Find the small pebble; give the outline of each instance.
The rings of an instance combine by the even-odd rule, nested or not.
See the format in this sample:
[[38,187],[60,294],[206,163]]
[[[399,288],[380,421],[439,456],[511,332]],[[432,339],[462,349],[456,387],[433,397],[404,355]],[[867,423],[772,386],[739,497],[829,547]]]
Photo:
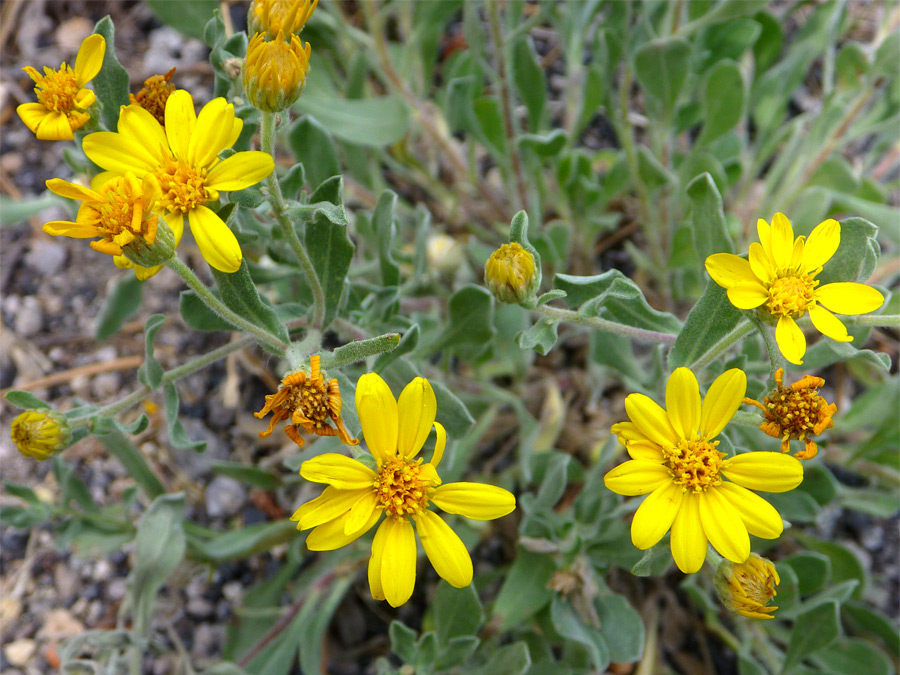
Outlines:
[[44,318],[40,304],[36,298],[29,296],[22,299],[21,306],[15,317],[15,328],[17,333],[24,337],[31,337],[36,335],[42,330]]
[[226,476],[218,476],[210,482],[205,491],[205,503],[208,516],[212,518],[216,518],[232,516],[238,513],[246,501],[246,491],[243,485],[234,479]]

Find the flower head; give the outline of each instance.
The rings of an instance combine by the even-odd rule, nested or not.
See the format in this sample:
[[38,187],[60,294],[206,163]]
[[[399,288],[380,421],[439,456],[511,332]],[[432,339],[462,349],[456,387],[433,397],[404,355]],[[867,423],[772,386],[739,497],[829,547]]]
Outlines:
[[746,310],[758,308],[776,321],[776,340],[782,354],[790,363],[801,364],[806,348],[806,339],[795,320],[808,313],[815,328],[828,337],[841,342],[852,341],[844,325],[833,313],[854,315],[872,312],[883,304],[883,297],[879,291],[864,284],[852,282],[831,283],[820,287],[816,276],[822,271],[822,267],[836,252],[840,243],[840,224],[832,219],[824,221],[813,230],[808,239],[802,236],[795,238],[789,220],[782,213],[776,213],[770,225],[760,218],[757,224],[759,240],[749,246],[749,261],[728,253],[714,254],[706,259],[706,270],[717,284],[727,289],[729,299],[735,307]]
[[799,459],[811,459],[817,455],[817,445],[810,437],[820,434],[833,426],[833,416],[837,411],[837,406],[833,403],[829,404],[818,394],[818,390],[826,382],[821,378],[807,375],[788,387],[783,386],[784,369],[778,369],[775,376],[776,388],[765,397],[762,403],[749,398],[744,398],[744,403],[758,406],[763,412],[766,418],[759,428],[770,436],[782,439],[781,452],[788,453],[791,439],[804,442],[805,449],[793,455]]
[[[394,607],[404,604],[411,595],[415,584],[416,554],[415,526],[426,554],[439,575],[455,587],[464,587],[471,583],[473,572],[471,558],[459,537],[429,506],[434,505],[446,511],[478,520],[491,520],[509,514],[515,507],[515,498],[510,492],[494,486],[464,482],[443,484],[437,472],[446,442],[445,429],[435,421],[436,399],[428,380],[418,377],[406,386],[397,402],[386,383],[375,373],[361,376],[356,388],[356,405],[365,439],[374,460],[375,470],[359,461],[334,453],[322,454],[303,463],[300,472],[306,480],[328,484],[322,495],[301,506],[292,517],[301,530],[314,528],[307,538],[307,546],[312,550],[333,550],[352,542],[370,530],[385,515],[374,537],[368,571],[370,590],[375,599],[385,599]],[[429,463],[417,457],[433,427],[436,433],[435,450]]]
[[274,41],[267,41],[263,33],[256,33],[249,43],[243,69],[243,86],[248,98],[254,107],[265,112],[281,112],[294,103],[300,95],[304,87],[309,66],[310,48],[309,42],[305,44],[295,35],[291,36],[290,42],[286,42],[280,31]]
[[[338,436],[343,443],[356,446],[359,441],[351,436],[345,426],[341,416],[342,402],[338,380],[332,379],[326,382],[320,370],[321,357],[313,354],[310,358],[311,372],[308,374],[302,370],[288,375],[282,380],[281,386],[275,394],[267,395],[265,406],[253,415],[261,419],[274,410],[274,413],[267,430],[259,433],[260,438],[266,438],[272,433],[276,425],[283,420],[290,419],[291,423],[285,427],[285,433],[301,448],[305,441],[300,437],[298,427],[302,427],[306,432],[322,436]],[[334,428],[329,424],[329,420],[335,423]]]
[[258,183],[275,169],[271,154],[257,151],[238,152],[223,160],[217,156],[235,143],[243,127],[243,121],[234,115],[234,107],[222,98],[213,99],[196,114],[191,93],[178,89],[166,101],[165,128],[148,111],[137,105],[123,106],[118,123],[118,132],[100,132],[88,135],[83,141],[83,150],[91,160],[107,171],[94,178],[95,184],[130,171],[140,178],[153,173],[161,188],[160,207],[166,212],[165,219],[175,234],[176,240],[180,240],[186,216],[201,254],[211,266],[222,272],[233,273],[241,267],[242,253],[236,237],[220,217],[205,204],[218,200],[219,191],[240,190]]
[[517,242],[512,242],[503,245],[492,253],[485,266],[485,280],[488,287],[497,299],[505,303],[521,303],[534,294],[537,279],[535,260],[531,253]]
[[129,94],[130,103],[140,106],[152,114],[161,125],[165,126],[165,106],[169,97],[175,90],[175,85],[170,82],[177,68],[173,67],[164,75],[154,75],[144,81],[144,87],[136,94]]
[[45,460],[68,446],[71,434],[67,420],[63,415],[48,409],[28,410],[15,417],[11,426],[11,435],[13,441],[22,455],[41,461]]
[[606,473],[604,481],[609,490],[624,495],[648,495],[635,514],[631,529],[632,541],[639,550],[652,547],[671,529],[671,549],[676,564],[685,573],[697,572],[705,561],[708,542],[727,559],[740,564],[750,555],[749,534],[764,538],[777,538],[783,530],[783,522],[775,508],[751,491],[785,492],[798,486],[803,478],[802,464],[791,456],[768,452],[751,452],[730,457],[718,450],[719,442],[713,440],[725,427],[741,404],[746,388],[746,375],[739,368],[726,371],[712,383],[702,404],[697,379],[688,368],[678,368],[671,374],[666,387],[666,410],[644,394],[630,394],[624,402],[630,421],[617,423],[612,428],[632,459]]
[[83,87],[100,72],[105,54],[105,39],[100,34],[92,34],[82,42],[77,55],[74,69],[64,62],[57,71],[45,66],[43,76],[33,67],[23,68],[36,84],[35,89],[38,102],[18,105],[17,114],[39,140],[73,140],[73,132],[83,126],[91,117],[85,110],[95,102],[95,93]]
[[269,39],[274,39],[280,32],[288,36],[295,33],[300,33],[305,25],[316,9],[318,0],[253,0],[248,15],[248,33],[260,32],[268,34]]
[[745,562],[740,564],[724,561],[718,567],[715,581],[718,594],[724,606],[745,617],[757,619],[771,619],[778,606],[766,606],[776,594],[776,586],[781,582],[774,563],[754,553]]
[[[50,235],[77,238],[100,238],[89,243],[92,249],[114,256],[115,265],[123,268],[134,267],[137,278],[143,280],[159,271],[161,262],[172,256],[177,243],[172,232],[157,212],[161,195],[159,185],[153,174],[147,174],[139,181],[132,172],[110,179],[95,190],[59,179],[47,180],[47,188],[58,195],[82,202],[74,221],[52,221],[45,224],[42,229]],[[135,265],[125,254],[140,258],[147,265]],[[152,257],[140,257],[152,250]]]

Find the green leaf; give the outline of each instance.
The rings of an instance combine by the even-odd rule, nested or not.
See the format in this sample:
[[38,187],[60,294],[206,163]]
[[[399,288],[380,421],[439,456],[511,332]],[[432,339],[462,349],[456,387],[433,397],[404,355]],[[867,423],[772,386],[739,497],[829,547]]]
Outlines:
[[527,644],[522,641],[504,645],[491,651],[488,660],[482,665],[466,671],[471,675],[525,675],[532,664],[531,656]]
[[495,621],[499,618],[499,631],[503,632],[521,624],[546,606],[556,594],[546,587],[557,567],[548,555],[529,552],[519,548],[516,559],[505,578],[492,608],[492,612]]
[[732,61],[719,61],[707,75],[703,97],[704,117],[705,123],[697,144],[708,143],[730,130],[743,118],[745,105],[746,89],[742,73],[738,65]]
[[90,82],[97,99],[102,104],[101,121],[108,130],[116,131],[121,105],[129,105],[129,92],[130,82],[128,72],[119,62],[115,53],[115,29],[111,18],[106,16],[95,24],[94,33],[104,36],[106,45],[103,63],[100,71]]
[[892,620],[861,602],[851,600],[842,604],[842,614],[849,631],[854,634],[881,640],[890,653],[900,653],[900,637]]
[[325,634],[332,622],[333,616],[354,580],[354,574],[342,574],[328,586],[320,583],[315,584],[298,616],[304,628],[298,639],[300,673],[320,673],[324,660]]
[[535,52],[530,36],[524,36],[515,41],[512,48],[512,70],[513,80],[521,98],[525,105],[528,112],[529,129],[533,134],[539,129],[546,102],[546,81]]
[[156,389],[160,385],[164,372],[162,365],[155,359],[154,352],[154,340],[157,333],[162,326],[167,320],[164,314],[153,314],[146,320],[144,328],[145,350],[145,360],[138,370],[138,378],[140,382],[152,390]]
[[289,144],[297,161],[303,164],[307,179],[313,185],[319,185],[327,179],[340,173],[339,161],[336,147],[328,132],[314,117],[304,116],[293,126],[288,137]]
[[895,672],[887,655],[870,643],[861,639],[840,638],[834,644],[818,653],[814,659],[831,675],[857,675],[861,673],[868,675],[890,675]]
[[171,0],[147,0],[147,4],[151,10],[162,22],[171,26],[185,35],[202,41],[207,23],[213,18],[214,12],[219,6],[218,0],[179,0],[179,2],[171,2]]
[[645,635],[644,625],[640,615],[628,602],[624,596],[618,595],[598,596],[595,602],[603,635],[609,647],[611,661],[618,663],[633,663],[639,661],[643,654]]
[[458,636],[471,636],[476,634],[483,623],[484,615],[480,601],[472,584],[462,588],[454,588],[445,581],[441,581],[438,586],[434,601],[434,612],[436,632],[439,644],[444,645],[448,644],[451,639]]
[[[285,343],[290,343],[288,331],[269,302],[260,297],[257,289],[250,276],[246,259],[241,262],[239,270],[231,274],[218,271],[214,267],[210,269],[220,291],[223,302],[240,316],[264,328]],[[279,352],[275,347],[261,343],[261,345],[273,352]]]
[[128,579],[128,586],[132,595],[134,621],[136,630],[143,632],[149,629],[156,594],[182,560],[186,547],[185,535],[182,526],[186,506],[184,493],[169,495],[159,495],[149,506],[139,522],[135,539],[135,552],[134,567]]
[[[361,146],[380,148],[400,141],[406,134],[409,128],[409,113],[405,103],[398,96],[389,96],[361,99],[346,99],[324,95],[309,89],[298,101],[295,108],[302,112],[315,117],[322,127],[339,139]],[[304,161],[304,165],[308,167],[308,162]]]
[[804,596],[819,591],[829,579],[831,566],[828,558],[821,554],[810,552],[801,552],[784,559],[782,563],[792,566],[797,575],[799,592]]
[[841,633],[839,614],[839,607],[837,602],[831,601],[814,607],[800,615],[795,622],[797,626],[815,627],[815,630],[792,630],[790,641],[786,655],[782,672],[787,672],[810,655],[834,642]]
[[493,323],[493,299],[489,291],[482,287],[469,284],[454,292],[448,302],[448,316],[444,327],[435,341],[426,348],[429,354],[445,349],[459,351],[460,347],[471,346],[474,351],[481,352],[493,338],[495,330]]
[[258,553],[269,550],[273,547],[291,540],[297,536],[295,523],[289,520],[277,521],[252,524],[241,529],[224,532],[207,541],[192,539],[191,544],[195,554],[211,562],[221,562],[241,558]]
[[180,292],[179,303],[179,311],[186,324],[192,329],[202,331],[234,331],[234,327],[215,313],[191,289]]
[[396,348],[386,353],[378,355],[373,366],[373,372],[380,373],[390,365],[393,361],[402,356],[413,351],[418,342],[420,331],[418,324],[413,324],[404,332],[402,337]]
[[29,392],[21,390],[10,390],[4,396],[5,399],[18,408],[27,410],[36,409],[51,409],[50,405]]
[[126,436],[116,430],[107,434],[97,437],[111,455],[115,457],[150,499],[155,499],[166,492],[165,488],[159,479],[147,463],[142,454],[130,441]]
[[664,167],[656,156],[646,147],[640,146],[637,153],[638,165],[638,172],[641,178],[650,190],[654,190],[664,186],[675,182],[675,177],[669,170]]
[[558,338],[558,321],[544,317],[538,320],[535,324],[526,330],[517,334],[515,339],[518,346],[524,350],[533,350],[542,355],[546,355],[554,346]]
[[668,356],[668,364],[671,369],[683,366],[689,367],[711,354],[717,353],[732,333],[738,329],[743,319],[741,311],[734,307],[727,298],[726,290],[718,286],[714,281],[710,280],[703,295],[689,314],[681,331]]
[[270,471],[260,467],[230,461],[216,460],[211,464],[210,469],[215,473],[233,478],[248,485],[266,490],[274,490],[282,485],[281,479]]
[[418,636],[416,632],[398,620],[393,620],[390,625],[388,631],[391,643],[391,649],[404,663],[409,664],[415,660],[416,654],[416,643]]
[[556,596],[551,603],[551,620],[554,628],[564,639],[576,642],[584,646],[590,655],[594,669],[599,672],[604,672],[610,662],[610,651],[606,641],[599,630],[584,623],[568,601]]
[[567,137],[564,131],[560,129],[556,129],[546,135],[526,134],[520,135],[517,139],[521,149],[531,151],[538,155],[545,157],[553,157],[559,154],[565,145]]
[[816,277],[820,282],[820,287],[830,283],[852,281],[865,281],[865,278],[858,278],[861,267],[865,260],[869,246],[869,240],[875,238],[878,231],[877,227],[867,220],[860,218],[849,218],[839,222],[841,226],[840,237],[840,243],[836,253],[823,266],[823,271]]
[[48,191],[39,196],[28,199],[13,199],[0,194],[0,225],[6,226],[19,224],[47,209],[62,205],[65,200]]
[[700,259],[705,261],[708,256],[718,253],[734,253],[734,247],[728,232],[723,207],[722,199],[710,173],[703,173],[687,185],[686,192],[691,202],[691,221],[695,248]]
[[201,453],[206,448],[206,441],[190,441],[181,423],[178,418],[179,406],[179,398],[177,390],[174,384],[170,382],[164,385],[164,405],[168,426],[168,435],[169,443],[174,447],[180,449],[190,449]]
[[634,61],[637,78],[647,93],[662,104],[664,114],[668,115],[672,110],[686,79],[689,70],[690,44],[680,38],[668,37],[650,41],[641,46],[635,54]]
[[396,231],[394,212],[397,201],[397,195],[389,190],[385,190],[380,196],[372,217],[372,227],[376,234],[378,243],[382,285],[387,286],[397,286],[400,280],[399,267],[393,257],[391,248]]
[[804,537],[804,542],[808,549],[827,555],[831,563],[831,575],[830,584],[835,585],[847,581],[854,581],[859,583],[854,592],[854,598],[861,598],[868,584],[868,574],[860,559],[844,546],[834,542],[815,539],[811,537]]
[[124,323],[138,311],[142,300],[143,282],[139,281],[132,272],[128,271],[115,286],[104,302],[99,314],[95,328],[95,339],[104,340],[118,332]]
[[250,673],[232,662],[221,662],[203,671],[202,675],[250,675]]
[[312,222],[308,223],[305,230],[304,241],[315,270],[321,284],[325,299],[325,314],[323,326],[327,327],[338,312],[355,246],[348,235],[348,228],[346,224],[337,224],[325,215],[317,215]]

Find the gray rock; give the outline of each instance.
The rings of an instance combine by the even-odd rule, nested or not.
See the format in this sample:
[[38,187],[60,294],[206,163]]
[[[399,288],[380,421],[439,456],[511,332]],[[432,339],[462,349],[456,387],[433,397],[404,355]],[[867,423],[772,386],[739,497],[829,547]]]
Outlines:
[[67,258],[67,249],[61,244],[47,239],[37,239],[31,244],[30,249],[24,256],[24,262],[30,268],[44,276],[55,275],[61,271]]
[[205,501],[207,513],[211,518],[227,517],[237,514],[243,506],[246,500],[246,491],[243,485],[234,479],[224,476],[218,476],[210,482],[205,491]]
[[36,298],[29,296],[23,298],[18,311],[15,316],[15,328],[17,333],[24,337],[30,337],[39,333],[42,329],[44,320],[42,310],[40,304]]

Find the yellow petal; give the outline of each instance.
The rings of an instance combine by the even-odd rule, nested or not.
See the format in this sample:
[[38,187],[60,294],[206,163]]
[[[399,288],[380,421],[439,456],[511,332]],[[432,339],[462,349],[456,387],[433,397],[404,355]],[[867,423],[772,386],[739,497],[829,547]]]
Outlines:
[[828,219],[817,226],[812,232],[806,242],[800,273],[807,274],[814,271],[823,266],[825,262],[832,258],[840,245],[840,225],[836,220]]
[[747,310],[757,308],[769,299],[769,293],[765,286],[759,283],[754,284],[743,284],[729,288],[727,292],[729,300],[736,308]]
[[670,541],[672,554],[676,564],[683,573],[695,573],[701,568],[705,560],[707,548],[707,539],[701,523],[699,511],[699,496],[692,492],[686,492],[682,504],[672,525],[672,531]]
[[712,279],[720,286],[727,289],[739,284],[751,284],[758,283],[759,279],[754,274],[748,261],[735,255],[726,253],[720,253],[709,256],[706,260],[705,268]]
[[836,341],[843,342],[849,342],[854,339],[847,334],[847,330],[843,323],[829,311],[818,305],[812,305],[808,311],[813,324],[818,331],[830,338]]
[[681,438],[674,430],[665,410],[649,397],[635,392],[625,398],[625,408],[628,415],[639,431],[651,440],[664,447],[675,446]]
[[335,519],[314,528],[307,537],[306,543],[309,550],[316,551],[323,551],[334,550],[344,546],[354,541],[369,531],[379,519],[382,511],[376,510],[362,528],[349,535],[345,533],[345,525],[349,512]]
[[626,421],[616,423],[611,427],[611,432],[617,435],[619,442],[626,446],[628,441],[633,440],[646,441],[651,442],[637,427],[633,422]]
[[187,157],[188,162],[195,167],[210,167],[216,159],[218,154],[227,147],[227,143],[231,135],[234,121],[234,108],[223,97],[218,97],[207,103],[201,110],[197,118],[197,122],[190,140]]
[[775,271],[765,252],[763,245],[757,242],[752,242],[749,247],[748,258],[751,269],[758,280],[769,286],[775,278]]
[[[123,174],[130,171],[134,172],[136,176],[141,177],[147,172],[156,170],[159,165],[154,155],[137,140],[114,132],[97,132],[84,137],[82,148],[89,159],[99,166],[116,174]],[[120,114],[126,114],[127,106]]]
[[644,550],[653,546],[660,541],[672,525],[681,506],[685,493],[682,486],[670,482],[660,486],[648,495],[635,513],[631,528],[631,536],[633,544],[639,549]]
[[662,450],[659,445],[648,440],[637,440],[633,441],[627,441],[626,445],[626,449],[629,455],[633,459],[642,459],[661,463],[663,460]]
[[768,260],[773,267],[775,266],[775,261],[771,251],[771,228],[767,222],[762,219],[758,219],[757,224],[757,230],[759,241]]
[[74,140],[73,130],[68,118],[64,113],[58,112],[48,111],[46,115],[40,120],[34,134],[38,140],[56,141],[57,140]]
[[492,520],[507,515],[515,509],[516,503],[514,495],[505,489],[490,485],[467,482],[456,482],[442,485],[436,488],[430,501],[446,512],[462,515],[474,520]]
[[188,212],[188,220],[194,237],[202,255],[209,265],[218,270],[225,273],[234,273],[241,267],[242,253],[240,247],[234,234],[216,213],[203,205],[195,207]]
[[95,77],[101,69],[105,53],[105,40],[103,36],[98,34],[92,34],[85,39],[82,43],[77,54],[74,69],[78,86],[81,87]]
[[141,160],[144,165],[154,171],[166,161],[170,155],[168,142],[163,128],[155,117],[148,111],[138,105],[128,105],[121,110],[117,127],[121,138],[128,139],[132,145],[139,147]]
[[112,171],[102,171],[96,175],[91,179],[90,186],[92,190],[97,191],[107,182],[124,174]]
[[371,594],[375,600],[384,600],[385,596],[381,579],[382,560],[383,560],[388,524],[392,519],[387,517],[378,528],[372,543],[372,548],[368,568],[368,580]]
[[52,192],[62,197],[74,200],[91,200],[102,201],[101,196],[95,191],[80,185],[74,184],[58,178],[54,178],[46,181],[46,187]]
[[789,266],[791,270],[798,270],[801,266],[804,255],[805,243],[805,238],[802,236],[798,236],[794,242],[792,251],[790,264]]
[[473,568],[471,558],[462,541],[443,519],[430,510],[425,510],[414,516],[418,534],[428,558],[438,575],[454,587],[461,588],[468,586],[472,582]]
[[668,379],[666,391],[666,408],[668,417],[675,432],[679,438],[692,439],[697,432],[699,427],[701,414],[701,401],[697,379],[689,369],[682,367],[676,369]]
[[770,539],[778,538],[783,533],[783,521],[779,513],[771,504],[761,497],[735,483],[723,482],[716,489],[736,508],[750,535]]
[[729,370],[717,377],[708,390],[701,409],[701,418],[699,432],[701,436],[707,439],[712,439],[720,433],[732,418],[741,404],[746,392],[746,375],[742,370],[734,368]]
[[184,90],[175,90],[166,101],[165,116],[165,132],[172,152],[176,158],[187,160],[191,138],[195,132],[197,120],[192,95]]
[[628,461],[614,468],[604,476],[604,483],[608,489],[618,494],[629,496],[633,496],[651,493],[664,484],[670,483],[672,479],[669,470],[660,462],[637,459]]
[[44,224],[42,228],[44,232],[52,236],[63,236],[80,239],[97,237],[101,234],[96,226],[82,223],[67,221],[51,221]]
[[794,245],[794,235],[790,222],[784,214],[777,212],[773,218],[770,232],[771,236],[771,251],[775,263],[775,267],[779,269],[786,268],[790,266]]
[[245,151],[236,153],[215,165],[209,172],[207,176],[207,186],[222,191],[233,191],[240,190],[258,183],[271,174],[274,168],[273,157],[267,153],[258,151]]
[[146,267],[138,265],[133,265],[135,276],[139,281],[144,281],[153,276],[163,269],[163,265],[159,265],[150,267]]
[[378,500],[374,490],[367,490],[357,501],[351,508],[347,515],[344,527],[345,534],[350,535],[355,534],[369,522],[370,522],[378,504]]
[[391,606],[396,607],[404,604],[411,596],[414,588],[416,575],[416,546],[414,530],[408,519],[388,517],[379,530],[385,530],[381,564],[381,583],[385,598]]
[[724,557],[732,562],[741,563],[746,561],[750,553],[750,542],[748,532],[739,513],[732,504],[714,487],[699,495],[699,510],[701,522],[704,532],[712,546]]
[[18,115],[29,130],[35,133],[40,123],[49,112],[42,104],[34,102],[19,105],[16,109]]
[[802,359],[806,349],[806,339],[802,331],[792,317],[785,316],[781,316],[778,321],[775,334],[776,341],[783,356],[790,362],[799,365],[803,363]]
[[797,487],[803,481],[803,467],[800,461],[790,455],[777,452],[758,451],[741,454],[725,460],[721,467],[721,473],[730,480],[747,489],[769,492],[785,492]]
[[864,314],[878,309],[884,303],[884,297],[877,289],[864,284],[853,282],[840,282],[825,285],[815,291],[816,300],[828,309],[837,314],[852,315]]
[[434,426],[436,434],[436,438],[435,447],[430,464],[436,469],[442,458],[446,444],[446,432],[443,426],[435,421]]
[[318,526],[345,515],[352,507],[365,493],[368,489],[342,490],[332,487],[328,487],[323,491],[322,495],[304,504],[296,510],[290,519],[298,523],[297,528],[303,530]]
[[182,238],[184,230],[184,215],[180,212],[168,212],[163,216],[166,223],[173,232],[176,246],[177,247]]
[[432,387],[425,378],[417,377],[404,388],[398,400],[399,429],[398,438],[398,451],[401,457],[412,458],[419,452],[428,436],[434,423],[436,412],[436,400]]
[[368,373],[361,376],[357,384],[355,396],[356,409],[360,420],[363,434],[369,449],[380,465],[389,458],[396,456],[397,452],[398,426],[398,410],[397,403],[389,387],[380,376],[374,373]]
[[[77,93],[73,101],[73,108],[85,109],[92,105],[96,100],[96,96],[94,92],[88,89],[80,89]],[[90,119],[90,116],[83,117],[75,111],[68,111],[70,126],[74,129],[80,128],[86,121]]]
[[326,453],[305,461],[301,466],[300,475],[307,480],[320,483],[326,483],[340,490],[353,490],[372,487],[377,478],[375,472],[357,460],[335,453]]

